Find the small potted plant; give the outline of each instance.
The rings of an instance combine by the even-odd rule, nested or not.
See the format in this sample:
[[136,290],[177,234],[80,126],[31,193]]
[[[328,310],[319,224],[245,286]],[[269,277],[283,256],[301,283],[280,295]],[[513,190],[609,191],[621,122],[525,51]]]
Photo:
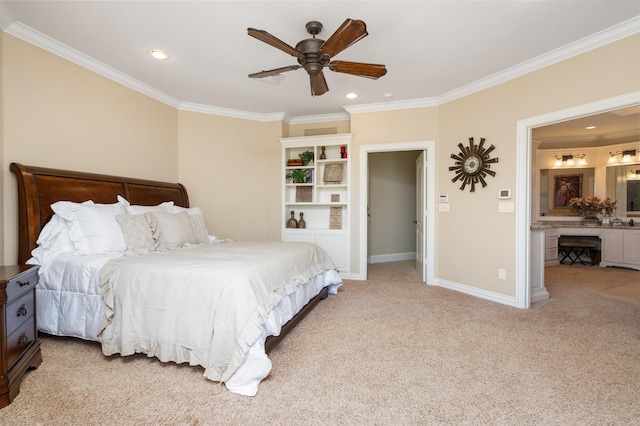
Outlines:
[[291,179],[293,183],[307,183],[309,175],[309,169],[293,169],[288,172],[285,177],[288,179]]
[[303,165],[306,166],[310,164],[314,159],[314,153],[311,151],[305,151],[301,153],[300,152],[299,156],[302,160],[303,161]]

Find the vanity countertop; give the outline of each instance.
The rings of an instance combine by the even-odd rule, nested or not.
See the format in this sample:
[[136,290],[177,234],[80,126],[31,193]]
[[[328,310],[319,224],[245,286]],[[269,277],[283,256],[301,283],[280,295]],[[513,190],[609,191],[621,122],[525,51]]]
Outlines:
[[535,231],[559,228],[574,228],[597,229],[619,229],[640,230],[640,223],[636,223],[635,226],[629,226],[628,221],[623,221],[621,225],[614,225],[610,224],[594,226],[585,225],[580,221],[539,221],[531,224],[530,230]]

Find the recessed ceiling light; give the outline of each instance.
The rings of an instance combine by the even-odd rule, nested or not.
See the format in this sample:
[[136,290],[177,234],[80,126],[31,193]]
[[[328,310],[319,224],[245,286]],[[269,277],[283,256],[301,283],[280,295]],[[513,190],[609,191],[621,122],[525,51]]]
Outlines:
[[593,126],[588,126],[584,129],[591,130],[596,128],[596,126],[591,125]]
[[348,93],[344,96],[348,99],[355,99],[359,96],[357,95],[359,94],[352,92]]
[[169,54],[166,52],[162,50],[156,49],[152,49],[148,51],[149,55],[150,55],[156,59],[162,60],[167,59],[169,58]]

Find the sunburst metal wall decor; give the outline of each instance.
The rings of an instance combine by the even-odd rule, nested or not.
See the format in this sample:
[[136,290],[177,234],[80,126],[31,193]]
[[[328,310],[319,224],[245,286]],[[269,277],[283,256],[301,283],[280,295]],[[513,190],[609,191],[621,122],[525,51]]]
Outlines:
[[474,139],[472,136],[469,140],[469,147],[464,147],[462,143],[458,144],[460,151],[458,154],[451,154],[451,158],[455,160],[455,165],[449,167],[449,171],[454,171],[456,174],[452,181],[453,182],[460,180],[462,183],[459,190],[464,190],[467,185],[470,185],[470,192],[474,192],[476,183],[480,182],[483,188],[487,185],[485,178],[488,175],[495,177],[496,173],[490,169],[490,163],[498,163],[498,158],[490,158],[490,153],[496,148],[492,145],[486,149],[484,148],[485,138],[481,138],[479,145],[474,145]]

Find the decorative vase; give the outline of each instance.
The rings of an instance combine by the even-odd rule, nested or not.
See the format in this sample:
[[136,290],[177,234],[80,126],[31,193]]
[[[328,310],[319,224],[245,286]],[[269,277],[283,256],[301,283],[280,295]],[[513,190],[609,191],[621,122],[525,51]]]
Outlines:
[[300,214],[300,219],[297,223],[297,228],[306,228],[306,223],[304,219],[304,214],[302,211]]
[[600,225],[600,220],[596,217],[585,217],[583,220],[583,225],[590,227],[595,227]]
[[290,217],[287,222],[287,228],[296,228],[298,227],[298,223],[294,216],[295,213],[292,209],[290,212]]

